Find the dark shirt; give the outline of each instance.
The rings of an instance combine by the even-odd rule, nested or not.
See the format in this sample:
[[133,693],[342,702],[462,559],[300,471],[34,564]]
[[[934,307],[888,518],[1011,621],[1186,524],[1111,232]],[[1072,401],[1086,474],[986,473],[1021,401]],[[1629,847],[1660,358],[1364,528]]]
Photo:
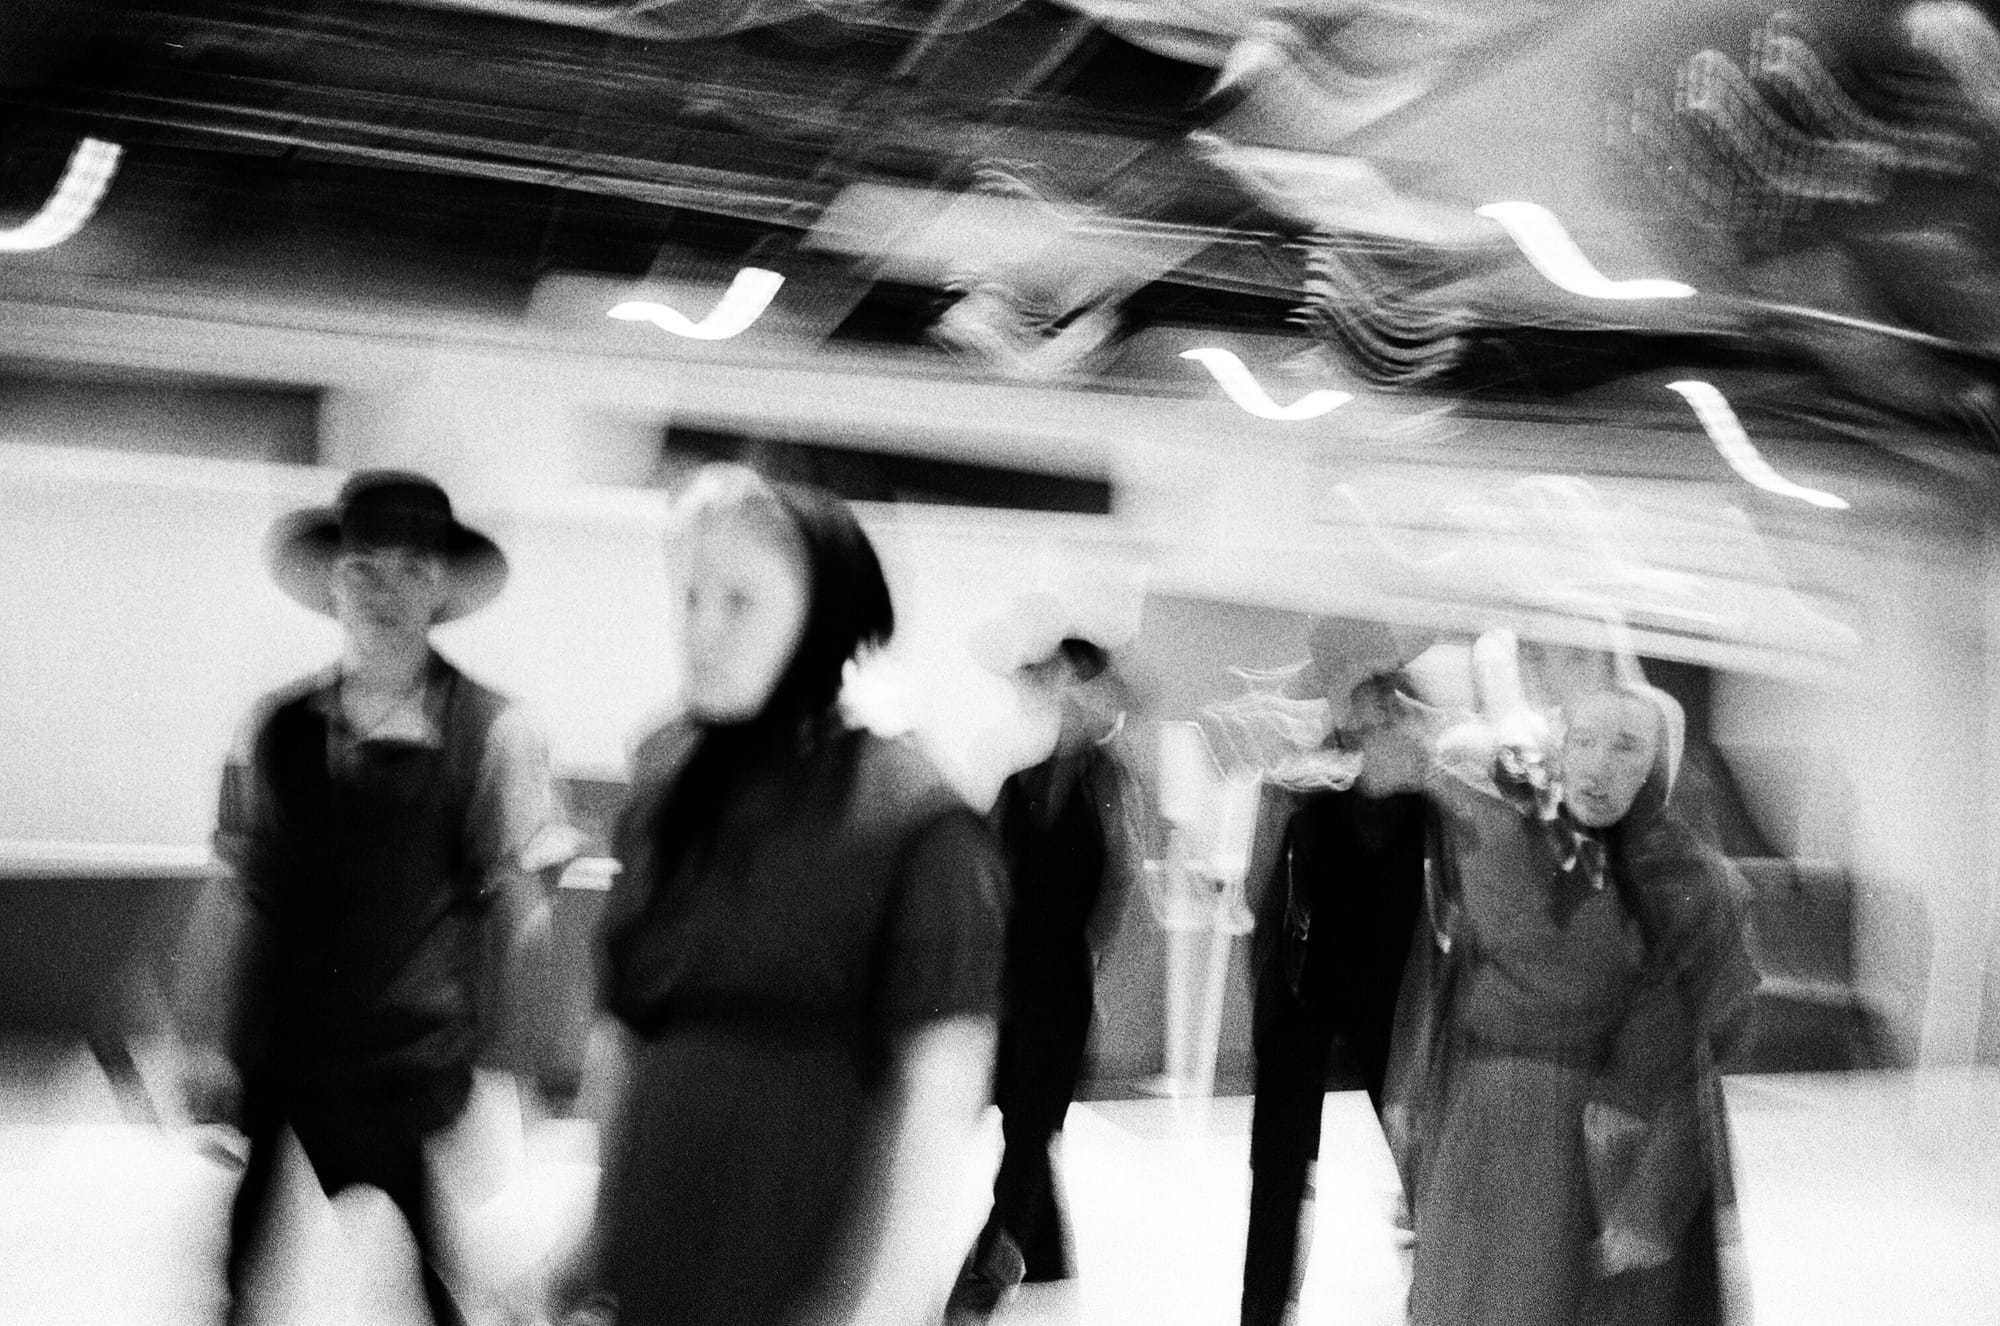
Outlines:
[[1123,776],[1113,756],[1093,745],[1073,754],[1058,754],[1006,779],[991,815],[1011,883],[1006,939],[1006,977],[1010,1008],[1029,1009],[1052,1003],[1064,1006],[1089,998],[1095,948],[1108,938],[1107,924],[1123,893],[1119,872],[1131,846],[1113,837],[1128,832],[1122,808]]
[[325,1095],[392,1092],[438,1072],[464,1077],[488,1012],[483,927],[490,916],[511,927],[545,903],[527,875],[534,866],[559,863],[575,841],[560,819],[545,745],[518,708],[434,657],[425,695],[390,731],[361,735],[348,726],[338,701],[337,674],[326,672],[267,697],[255,710],[225,768],[215,842],[228,873],[212,888],[197,922],[182,1000],[192,1038],[228,1047],[247,1070]]
[[1263,902],[1261,953],[1271,977],[1280,979],[1303,1005],[1342,1024],[1385,1025],[1394,1003],[1422,895],[1427,814],[1425,799],[1413,794],[1371,799],[1352,789],[1317,794],[1303,800],[1289,818]]

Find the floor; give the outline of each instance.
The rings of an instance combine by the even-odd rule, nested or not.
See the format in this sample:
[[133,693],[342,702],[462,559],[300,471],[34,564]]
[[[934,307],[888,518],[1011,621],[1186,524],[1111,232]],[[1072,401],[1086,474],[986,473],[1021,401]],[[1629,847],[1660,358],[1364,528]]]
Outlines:
[[[1759,1326],[2000,1323],[2000,1071],[1938,1075],[1882,1074],[1736,1077],[1728,1088],[1738,1159],[1746,1261]],[[212,1321],[221,1221],[233,1180],[227,1138],[171,1118],[145,1122],[79,1045],[16,1047],[0,1058],[0,1323],[176,1324]],[[1097,1101],[1074,1107],[1062,1157],[1083,1277],[1069,1285],[1026,1288],[1001,1317],[1012,1326],[1233,1323],[1247,1195],[1247,1100],[1225,1099]],[[500,1083],[487,1084],[480,1120],[454,1141],[456,1248],[469,1314],[479,1323],[525,1321],[510,1310],[534,1297],[536,1279],[583,1222],[595,1173],[594,1141],[587,1124],[528,1116]],[[331,1204],[296,1182],[259,1301],[266,1321],[304,1326],[394,1326],[421,1321],[408,1238],[383,1200],[354,1192]],[[1406,1258],[1393,1228],[1394,1173],[1363,1096],[1339,1091],[1328,1095],[1319,1210],[1300,1321],[1368,1325],[1400,1321]],[[981,1217],[997,1128],[989,1127],[983,1152],[968,1161],[950,1219],[969,1235]]]

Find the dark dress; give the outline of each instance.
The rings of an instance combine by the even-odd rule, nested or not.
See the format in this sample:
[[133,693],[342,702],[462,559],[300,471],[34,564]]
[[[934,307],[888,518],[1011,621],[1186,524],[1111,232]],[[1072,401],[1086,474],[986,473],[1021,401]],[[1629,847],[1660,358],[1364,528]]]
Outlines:
[[[1400,1007],[1390,1094],[1391,1138],[1412,1197],[1417,1238],[1409,1314],[1414,1323],[1538,1326],[1717,1319],[1715,1210],[1728,1184],[1712,1060],[1702,1048],[1738,1020],[1753,983],[1720,858],[1676,830],[1667,849],[1628,854],[1614,832],[1603,870],[1590,868],[1594,847],[1575,852],[1558,831],[1523,818],[1517,807],[1442,771],[1429,782],[1445,826]],[[1598,1238],[1613,1221],[1678,1249],[1669,1265],[1606,1280],[1594,1258]]]
[[1299,1288],[1301,1207],[1311,1191],[1329,1070],[1336,1064],[1352,1073],[1380,1110],[1397,995],[1423,888],[1427,809],[1421,795],[1374,798],[1349,790],[1319,794],[1302,801],[1288,820],[1260,907],[1253,948],[1255,1091],[1251,1143],[1252,1181],[1241,1312],[1243,1326],[1274,1326],[1283,1319]]
[[1615,1037],[1585,1124],[1599,1226],[1620,1226],[1673,1253],[1665,1262],[1597,1280],[1586,1302],[1585,1321],[1604,1326],[1710,1326],[1728,1320],[1740,1286],[1726,1274],[1720,1250],[1734,1236],[1734,1187],[1729,1140],[1716,1064],[1746,1022],[1758,980],[1747,950],[1733,869],[1719,851],[1670,816],[1614,836],[1613,879],[1646,938],[1648,961],[1624,1022]]
[[896,1051],[902,1038],[942,1019],[996,1014],[1002,878],[985,827],[910,745],[843,730],[797,756],[749,772],[722,811],[707,850],[692,854],[670,880],[657,880],[649,862],[650,813],[632,815],[608,933],[610,1007],[640,1038],[631,1086],[604,1176],[602,1276],[624,1326],[780,1323],[804,1301],[851,1296],[870,1209],[868,1185],[883,1172]]
[[1590,1194],[1582,1119],[1603,1057],[1640,973],[1643,941],[1612,888],[1594,888],[1583,871],[1563,871],[1560,846],[1508,802],[1441,772],[1428,785],[1440,808],[1445,838],[1431,920],[1451,948],[1441,955],[1434,1062],[1420,1103],[1422,1144],[1410,1189],[1417,1237],[1409,1318],[1420,1326],[1561,1326],[1578,1321],[1593,1276],[1589,1250],[1597,1232]]

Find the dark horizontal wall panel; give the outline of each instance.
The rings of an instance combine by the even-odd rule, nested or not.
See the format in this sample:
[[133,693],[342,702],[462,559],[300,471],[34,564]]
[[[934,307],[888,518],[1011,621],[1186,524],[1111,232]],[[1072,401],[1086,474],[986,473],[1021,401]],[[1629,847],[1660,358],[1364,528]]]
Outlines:
[[317,460],[321,394],[315,389],[176,381],[168,379],[62,376],[35,370],[0,369],[0,442],[88,448],[311,466]]
[[752,436],[721,428],[674,426],[667,431],[665,472],[671,473],[694,461],[734,461],[746,464],[775,479],[814,484],[852,501],[897,502],[1080,514],[1110,514],[1114,489],[1110,480],[829,444],[787,437]]

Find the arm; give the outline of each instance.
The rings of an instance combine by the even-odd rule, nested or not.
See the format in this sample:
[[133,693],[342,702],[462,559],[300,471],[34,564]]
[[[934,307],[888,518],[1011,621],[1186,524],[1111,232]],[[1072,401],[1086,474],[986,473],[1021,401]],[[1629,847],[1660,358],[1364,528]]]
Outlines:
[[1690,835],[1675,833],[1634,856],[1629,865],[1643,910],[1650,957],[1617,1044],[1607,1104],[1624,1113],[1618,1126],[1641,1131],[1629,1173],[1606,1205],[1601,1253],[1608,1272],[1657,1264],[1672,1256],[1700,1203],[1715,1189],[1715,1176],[1703,1137],[1705,1098],[1713,1091],[1714,1057],[1743,1024],[1756,984],[1732,887],[1733,869],[1721,855]]
[[1089,921],[1087,936],[1092,956],[1100,962],[1119,934],[1133,894],[1144,887],[1142,878],[1149,840],[1143,818],[1146,806],[1129,768],[1112,752],[1106,749],[1096,763],[1092,792],[1097,801],[1105,838],[1105,873],[1098,899]]
[[1301,800],[1296,794],[1267,783],[1260,787],[1252,840],[1246,863],[1245,901],[1254,919],[1250,940],[1251,951],[1250,978],[1253,995],[1279,950],[1281,934],[1288,903],[1285,868],[1285,853],[1289,838],[1291,819]]
[[478,769],[466,833],[472,860],[495,907],[488,951],[490,967],[481,1000],[488,1024],[482,1031],[485,1061],[530,1077],[543,1065],[551,1037],[546,1014],[557,997],[554,946],[554,897],[561,874],[581,849],[581,837],[568,824],[555,785],[548,745],[541,729],[520,705],[510,703],[496,716],[488,732]]
[[1742,1030],[1760,979],[1751,960],[1738,898],[1747,892],[1735,867],[1716,849],[1677,826],[1672,825],[1660,848],[1635,853],[1630,865],[1645,906],[1651,914],[1649,942],[1657,948],[1657,959],[1711,1058],[1719,1058]]
[[874,1016],[887,1058],[887,1103],[878,1157],[844,1263],[860,1272],[847,1296],[813,1306],[806,1321],[859,1326],[917,1326],[935,1321],[965,1249],[957,1208],[976,1127],[990,1099],[999,992],[1004,873],[983,824],[969,812],[949,812],[916,834],[898,868],[898,893],[875,956],[877,979]]
[[[610,1167],[624,1151],[623,1132],[631,1125],[630,1084],[638,1048],[635,1034],[613,1011],[616,975],[610,940],[643,910],[652,887],[652,820],[697,743],[697,730],[678,720],[654,730],[639,742],[630,758],[627,795],[613,825],[611,846],[620,868],[605,899],[591,947],[592,1056],[586,1057],[580,1100],[597,1102],[598,1154],[602,1167]],[[581,1238],[550,1275],[549,1306],[554,1321],[591,1321],[590,1307],[602,1291],[600,1263],[602,1220],[595,1212]],[[601,1303],[603,1320],[615,1314]]]
[[263,726],[261,712],[240,733],[223,769],[213,844],[221,869],[204,886],[175,955],[173,999],[181,1057],[181,1087],[190,1116],[202,1123],[232,1120],[240,1104],[243,1068],[254,1050],[254,1019],[268,977],[274,919],[272,890],[277,872],[278,838],[272,794],[253,755]]
[[976,1132],[989,1098],[996,1030],[990,1017],[964,1015],[926,1024],[904,1036],[894,1052],[892,1105],[884,1145],[885,1161],[875,1196],[875,1217],[854,1264],[861,1269],[858,1300],[835,1318],[859,1326],[916,1326],[933,1321],[964,1251],[956,1208]]

